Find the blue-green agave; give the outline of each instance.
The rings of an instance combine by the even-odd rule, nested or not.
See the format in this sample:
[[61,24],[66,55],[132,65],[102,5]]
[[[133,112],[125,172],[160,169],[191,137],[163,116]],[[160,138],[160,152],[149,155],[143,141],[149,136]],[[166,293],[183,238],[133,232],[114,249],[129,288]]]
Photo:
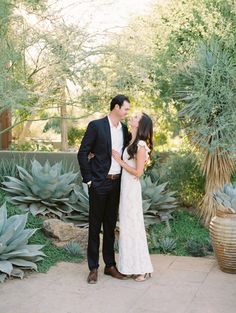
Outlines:
[[30,269],[37,270],[36,262],[43,259],[42,258],[46,255],[40,250],[43,246],[42,245],[28,244],[28,239],[34,234],[37,229],[24,229],[27,221],[27,214],[21,215],[15,215],[8,218],[7,213],[6,205],[4,203],[0,208],[0,282],[4,282],[7,276],[13,276],[23,278],[24,274],[23,269]]
[[226,209],[224,210],[232,213],[236,213],[236,183],[232,184],[228,183],[229,184],[225,184],[222,188],[215,192],[213,196],[217,203],[220,204],[220,205],[222,209],[224,208]]
[[75,185],[75,180],[78,174],[71,172],[63,173],[62,168],[62,161],[51,166],[47,160],[43,166],[36,160],[33,160],[30,173],[25,169],[17,165],[17,167],[19,174],[19,178],[6,176],[8,181],[3,182],[4,188],[2,188],[10,194],[8,201],[19,206],[19,207],[30,211],[34,215],[40,214],[44,215],[52,213],[61,218],[64,214],[68,214],[73,210],[73,206],[69,204],[69,199],[72,191]]
[[143,205],[144,218],[146,227],[147,227],[153,224],[159,223],[163,221],[168,222],[172,218],[171,213],[176,209],[177,205],[177,200],[173,196],[176,192],[170,192],[166,190],[166,185],[167,187],[168,182],[158,185],[158,182],[152,182],[151,177],[148,176],[141,178]]
[[74,221],[79,227],[88,228],[89,224],[89,199],[88,190],[82,185],[79,185],[75,186],[72,193],[71,194],[69,202],[73,209],[73,213],[65,217],[65,220],[70,221]]

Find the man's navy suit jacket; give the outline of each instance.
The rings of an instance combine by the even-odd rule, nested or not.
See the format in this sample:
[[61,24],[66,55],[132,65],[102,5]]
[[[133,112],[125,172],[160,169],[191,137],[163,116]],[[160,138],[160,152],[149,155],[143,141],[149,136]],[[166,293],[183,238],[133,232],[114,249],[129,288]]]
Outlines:
[[[81,145],[77,155],[83,180],[86,183],[92,181],[93,187],[99,186],[106,178],[108,174],[111,164],[112,148],[110,127],[108,117],[105,117],[100,119],[92,121],[89,123],[86,131],[81,143]],[[123,136],[124,140],[123,149],[128,145],[129,139],[129,135],[128,131],[127,126],[122,123]],[[88,158],[90,153],[94,155],[92,158]]]

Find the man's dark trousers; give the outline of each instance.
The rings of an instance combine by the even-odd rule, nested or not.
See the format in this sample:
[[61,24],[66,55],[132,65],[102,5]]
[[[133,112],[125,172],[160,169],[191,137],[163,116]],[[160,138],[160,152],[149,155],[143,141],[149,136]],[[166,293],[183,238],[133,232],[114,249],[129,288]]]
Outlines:
[[114,244],[115,236],[114,232],[116,224],[118,212],[120,192],[120,178],[113,180],[106,178],[99,187],[94,187],[93,184],[89,188],[89,202],[90,206],[89,217],[89,230],[88,249],[87,253],[88,259],[88,265],[90,270],[94,269],[99,267],[99,253],[100,237],[101,225],[103,229],[103,244],[102,248],[103,258],[105,263],[107,267],[115,266]]

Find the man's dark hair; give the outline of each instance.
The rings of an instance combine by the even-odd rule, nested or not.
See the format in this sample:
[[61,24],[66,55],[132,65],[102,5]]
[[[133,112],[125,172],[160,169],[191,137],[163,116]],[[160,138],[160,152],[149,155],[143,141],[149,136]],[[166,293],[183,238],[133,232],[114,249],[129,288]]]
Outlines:
[[123,106],[124,101],[126,101],[130,103],[130,102],[129,98],[124,95],[120,94],[116,96],[111,100],[110,106],[110,110],[111,112],[114,108],[117,103],[121,109],[122,104]]

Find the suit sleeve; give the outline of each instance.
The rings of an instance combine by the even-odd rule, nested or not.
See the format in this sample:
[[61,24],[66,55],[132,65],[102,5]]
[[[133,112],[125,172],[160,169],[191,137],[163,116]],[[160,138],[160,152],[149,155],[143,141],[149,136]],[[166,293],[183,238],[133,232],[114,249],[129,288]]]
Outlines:
[[80,167],[81,173],[83,178],[83,182],[87,183],[87,182],[91,181],[92,177],[91,170],[88,157],[89,153],[92,152],[93,146],[96,140],[97,133],[96,128],[96,127],[93,122],[90,122],[87,128],[84,136],[81,143],[77,156]]

